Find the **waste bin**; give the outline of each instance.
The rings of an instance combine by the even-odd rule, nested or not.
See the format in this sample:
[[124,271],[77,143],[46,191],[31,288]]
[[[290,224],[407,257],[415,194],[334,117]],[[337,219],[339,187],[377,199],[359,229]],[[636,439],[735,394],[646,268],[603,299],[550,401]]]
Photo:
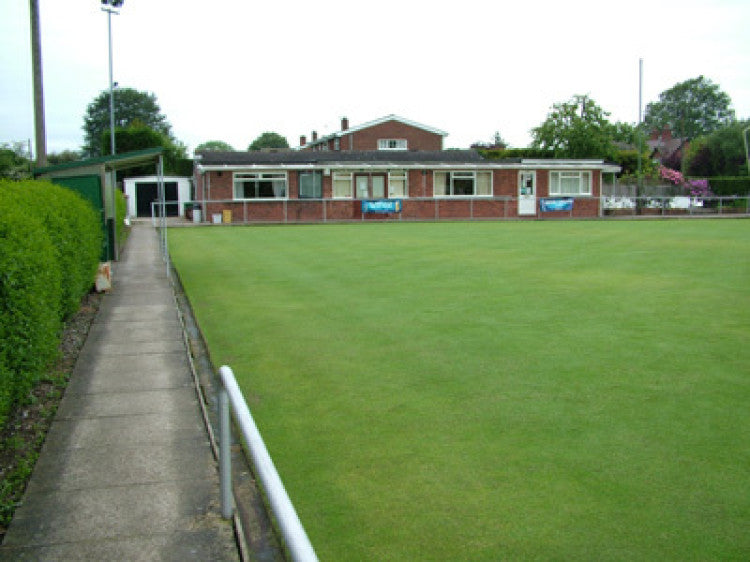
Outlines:
[[222,222],[226,224],[231,224],[232,222],[232,211],[227,209],[226,209],[222,211]]
[[192,212],[193,214],[193,222],[196,223],[200,223],[201,221],[201,209],[197,208],[194,208]]
[[222,222],[222,217],[221,213],[213,213],[212,216],[212,223],[215,224],[221,224]]

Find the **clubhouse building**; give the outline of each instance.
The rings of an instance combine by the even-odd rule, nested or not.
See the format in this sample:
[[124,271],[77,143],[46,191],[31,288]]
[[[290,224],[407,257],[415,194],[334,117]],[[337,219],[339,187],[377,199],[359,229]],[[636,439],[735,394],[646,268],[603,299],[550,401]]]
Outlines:
[[204,221],[220,215],[224,222],[305,222],[391,219],[396,220],[483,219],[556,217],[595,217],[601,214],[600,195],[604,175],[620,172],[620,166],[600,160],[529,159],[525,158],[487,159],[474,150],[442,150],[442,131],[391,115],[351,129],[343,118],[341,131],[319,138],[313,133],[311,143],[301,136],[298,149],[248,152],[205,151],[197,154],[194,169],[195,201],[203,210]]

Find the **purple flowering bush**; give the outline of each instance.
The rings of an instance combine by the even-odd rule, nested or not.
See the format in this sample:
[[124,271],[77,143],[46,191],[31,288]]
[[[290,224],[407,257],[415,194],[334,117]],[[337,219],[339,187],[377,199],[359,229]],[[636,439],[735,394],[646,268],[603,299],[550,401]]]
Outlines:
[[671,169],[664,166],[659,166],[659,173],[660,177],[676,185],[684,187],[689,192],[692,197],[707,197],[711,195],[711,193],[707,179],[686,179],[682,173],[676,170]]

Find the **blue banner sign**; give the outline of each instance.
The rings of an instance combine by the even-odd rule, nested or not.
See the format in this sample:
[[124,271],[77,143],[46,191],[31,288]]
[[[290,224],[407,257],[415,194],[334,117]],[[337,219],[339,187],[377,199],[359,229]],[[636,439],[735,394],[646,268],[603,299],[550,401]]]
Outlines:
[[542,212],[565,211],[572,211],[574,198],[556,198],[554,199],[540,199],[540,209]]
[[378,200],[363,200],[361,203],[362,213],[399,213],[402,209],[402,201],[399,199],[382,199]]

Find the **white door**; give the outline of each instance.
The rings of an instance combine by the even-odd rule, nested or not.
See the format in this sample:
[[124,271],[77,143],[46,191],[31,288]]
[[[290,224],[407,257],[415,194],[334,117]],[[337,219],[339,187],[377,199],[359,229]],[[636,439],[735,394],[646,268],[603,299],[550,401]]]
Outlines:
[[519,175],[518,198],[518,215],[537,215],[536,205],[535,172],[520,172]]

